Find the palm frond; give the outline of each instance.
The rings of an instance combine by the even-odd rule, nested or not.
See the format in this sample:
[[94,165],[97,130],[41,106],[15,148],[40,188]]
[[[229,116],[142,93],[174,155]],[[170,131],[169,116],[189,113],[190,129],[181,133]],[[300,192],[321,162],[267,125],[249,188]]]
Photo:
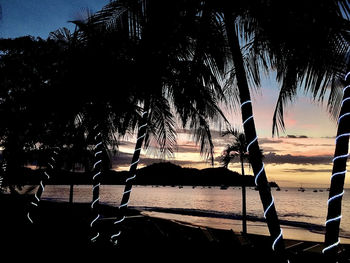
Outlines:
[[149,153],[155,153],[155,151],[160,154],[162,158],[168,157],[172,157],[174,149],[176,146],[176,131],[174,117],[171,111],[170,106],[168,102],[165,98],[159,98],[152,101],[148,120],[148,127],[149,127],[145,141],[145,147]]
[[284,116],[284,108],[287,104],[288,102],[292,102],[295,98],[297,94],[297,84],[295,80],[296,76],[295,77],[295,73],[292,69],[291,71],[285,72],[285,76],[280,76],[280,78],[283,78],[283,83],[279,93],[273,116],[272,133],[273,137],[276,133],[278,136],[280,130],[284,131],[285,129]]

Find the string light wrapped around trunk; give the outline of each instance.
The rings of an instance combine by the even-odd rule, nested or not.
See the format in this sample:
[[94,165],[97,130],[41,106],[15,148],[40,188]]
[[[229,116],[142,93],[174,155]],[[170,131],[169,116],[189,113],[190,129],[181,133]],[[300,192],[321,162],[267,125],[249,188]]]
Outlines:
[[[340,221],[342,217],[341,212],[341,201],[345,192],[343,187],[346,173],[346,161],[349,156],[348,151],[349,135],[350,137],[349,126],[349,121],[348,117],[350,116],[349,108],[350,94],[350,71],[345,76],[344,80],[347,85],[343,89],[343,99],[341,104],[341,108],[338,120],[338,133],[335,140],[336,147],[334,157],[332,161],[333,163],[333,171],[330,179],[331,183],[329,198],[327,202],[328,208],[328,212],[327,219],[325,223],[327,231],[325,241],[327,246],[322,251],[322,253],[331,253],[335,254],[335,250],[340,243],[339,236],[339,229]],[[341,184],[341,187],[336,188],[332,186],[336,186]],[[337,183],[334,182],[338,179]]]
[[97,124],[93,129],[96,135],[95,135],[94,139],[96,144],[95,143],[94,152],[94,158],[95,162],[92,169],[93,175],[92,179],[93,187],[93,197],[91,205],[92,217],[93,217],[91,223],[90,222],[90,227],[92,231],[92,236],[90,239],[91,242],[95,242],[98,238],[100,235],[96,227],[96,223],[99,218],[100,218],[99,209],[99,201],[100,199],[99,194],[100,182],[100,178],[102,171],[102,158],[103,148],[102,137],[101,132],[97,131],[99,126]]
[[51,174],[55,168],[56,164],[56,159],[59,153],[55,150],[53,150],[51,158],[50,156],[48,161],[46,171],[44,171],[44,178],[40,180],[38,190],[35,192],[33,200],[30,203],[27,214],[27,218],[32,225],[34,222],[32,216],[33,209],[38,208],[41,197],[45,189],[45,185],[46,181],[50,179],[50,175],[48,174]]
[[[280,231],[278,235],[274,237],[274,240],[272,244],[272,250],[275,251],[275,248],[277,244],[281,239],[282,241],[283,233],[281,228]],[[267,215],[271,208],[274,207],[274,199],[272,195],[271,196],[271,200],[269,204],[264,210],[264,217],[266,218]],[[259,189],[259,180],[260,176],[264,170],[264,163],[262,163],[262,167],[261,168],[255,176],[255,184]],[[250,147],[255,143],[257,143],[258,137],[256,136],[255,138],[250,141],[247,145],[247,147],[246,151],[249,152]],[[243,121],[243,127],[249,121],[253,119],[253,115],[249,116]],[[249,103],[251,103],[251,100],[247,100],[241,104],[241,108]],[[286,261],[289,262],[289,260]]]
[[131,192],[132,188],[132,182],[136,177],[136,169],[140,159],[140,154],[143,142],[146,136],[147,126],[147,114],[148,110],[145,110],[141,115],[141,124],[138,129],[136,144],[133,156],[132,162],[129,168],[129,172],[130,176],[125,180],[125,186],[121,203],[119,207],[118,206],[119,211],[118,218],[114,223],[117,230],[115,233],[110,236],[110,241],[116,246],[118,242],[117,238],[121,235],[120,225],[126,218],[125,214],[128,205]]

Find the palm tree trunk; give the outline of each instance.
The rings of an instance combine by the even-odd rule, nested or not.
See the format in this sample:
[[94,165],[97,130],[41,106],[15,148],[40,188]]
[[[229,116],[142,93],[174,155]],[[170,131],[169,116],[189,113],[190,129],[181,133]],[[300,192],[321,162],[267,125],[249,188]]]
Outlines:
[[39,187],[32,200],[29,204],[27,215],[27,218],[32,225],[34,222],[33,218],[33,214],[35,214],[39,206],[39,203],[41,199],[41,197],[44,191],[46,183],[50,178],[56,167],[56,158],[58,154],[58,152],[54,150],[53,149],[53,154],[50,156],[47,164],[47,168],[44,172],[42,176],[42,179],[40,180]]
[[[73,180],[70,184],[69,199],[69,205],[71,206],[73,205],[74,191],[74,182]],[[73,163],[73,170],[72,168],[73,175],[74,177],[75,173],[75,166]]]
[[247,226],[246,209],[246,189],[244,177],[245,176],[244,169],[244,162],[242,154],[240,157],[241,165],[241,169],[243,178],[242,183],[242,230],[243,234],[247,234]]
[[342,197],[344,193],[344,184],[348,154],[350,127],[350,71],[345,78],[345,85],[342,104],[338,122],[338,126],[335,151],[333,161],[333,167],[331,179],[331,183],[328,202],[328,209],[326,225],[325,243],[326,247],[323,252],[335,261],[335,257],[338,249],[339,239],[339,229],[341,217],[341,207]]
[[72,205],[73,204],[73,200],[74,188],[74,183],[72,183],[70,184],[69,199],[69,205]]
[[99,211],[99,193],[100,181],[102,169],[102,159],[103,147],[102,138],[101,134],[98,129],[99,125],[94,126],[95,136],[95,145],[94,154],[95,162],[93,166],[92,172],[93,176],[92,178],[93,190],[93,196],[91,205],[92,219],[90,225],[91,230],[92,228],[92,232],[90,240],[91,242],[95,242],[100,235],[97,229],[96,224],[100,216]]
[[264,165],[260,157],[260,149],[258,143],[254,121],[250,95],[244,64],[237,34],[235,27],[234,18],[230,12],[225,12],[225,22],[228,40],[232,54],[233,63],[235,68],[236,75],[240,99],[242,111],[242,115],[243,127],[248,144],[247,150],[249,153],[251,165],[255,176],[255,181],[259,190],[260,198],[262,202],[267,223],[270,234],[273,239],[272,248],[284,261],[284,244],[282,234],[282,232],[274,204],[274,200],[265,174]]
[[117,239],[121,233],[120,228],[120,224],[124,221],[126,213],[127,208],[129,201],[134,179],[136,178],[136,172],[142,146],[146,135],[148,116],[149,103],[148,101],[144,108],[144,112],[142,114],[140,124],[138,130],[136,143],[134,152],[129,170],[130,177],[125,180],[125,186],[121,203],[119,207],[119,211],[117,219],[114,223],[117,229],[110,238],[110,241],[115,244],[117,244]]

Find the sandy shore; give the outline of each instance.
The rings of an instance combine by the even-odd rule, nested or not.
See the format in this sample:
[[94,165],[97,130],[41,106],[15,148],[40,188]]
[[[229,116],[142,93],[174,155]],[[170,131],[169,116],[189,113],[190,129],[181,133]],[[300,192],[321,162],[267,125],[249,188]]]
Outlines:
[[[271,242],[270,237],[262,235],[253,235],[243,236],[239,233],[228,230],[209,228],[185,224],[172,220],[144,215],[135,210],[128,210],[127,219],[123,222],[118,246],[112,246],[108,240],[113,231],[113,224],[117,212],[115,207],[101,205],[100,210],[103,219],[99,221],[98,226],[101,238],[93,244],[89,241],[91,234],[90,223],[92,219],[90,213],[90,204],[75,204],[71,206],[67,203],[41,201],[36,213],[32,215],[34,223],[30,223],[26,216],[28,209],[28,200],[22,197],[14,198],[1,195],[0,200],[2,217],[0,217],[1,249],[3,255],[13,257],[21,261],[31,259],[41,262],[49,262],[53,259],[69,261],[75,260],[92,262],[104,260],[121,261],[120,257],[127,258],[131,260],[161,261],[178,260],[185,262],[204,260],[212,258],[216,261],[225,260],[236,262],[279,262],[271,250]],[[314,242],[303,242],[299,240],[284,240],[290,262],[310,262],[315,260],[322,262],[321,245]],[[348,245],[341,245],[342,252],[339,262],[348,262],[350,251]]]
[[[203,216],[164,212],[152,211],[146,210],[148,211],[142,211],[141,213],[148,216],[160,218],[173,220],[189,224],[196,226],[211,227],[212,228],[229,230],[232,229],[236,232],[242,232],[242,220],[236,219],[232,219],[209,217],[203,217]],[[322,230],[308,226],[302,227],[297,226],[299,225],[288,224],[284,224],[282,220],[281,225],[282,230],[283,228],[283,235],[285,239],[298,240],[310,241],[315,242],[324,242],[324,234],[325,230]],[[248,233],[269,236],[269,232],[265,221],[251,220],[247,219],[247,225]],[[340,237],[341,244],[350,244],[350,238]]]

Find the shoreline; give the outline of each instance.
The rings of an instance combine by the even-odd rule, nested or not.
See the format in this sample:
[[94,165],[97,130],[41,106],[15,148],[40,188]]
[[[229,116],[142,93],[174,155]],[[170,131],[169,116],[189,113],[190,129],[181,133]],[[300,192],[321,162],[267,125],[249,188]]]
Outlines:
[[[131,207],[134,209],[138,210],[144,214],[161,218],[177,220],[177,221],[195,225],[228,230],[232,229],[238,232],[242,231],[242,215],[221,213],[216,211],[210,211],[194,209],[147,207]],[[285,238],[297,240],[302,240],[318,242],[324,242],[325,226],[309,223],[286,220],[280,220],[281,228],[283,229]],[[247,221],[248,233],[270,236],[264,219],[259,217],[247,216]],[[340,237],[341,243],[350,244],[350,236],[340,233]]]
[[[158,212],[146,211],[140,213],[148,216],[160,218],[167,220],[173,220],[182,224],[186,224],[195,227],[207,227],[224,230],[229,230],[231,229],[237,233],[241,233],[242,229],[242,221],[237,219],[218,219],[225,222],[216,223],[215,219],[188,215],[182,215]],[[324,243],[324,235],[321,231],[290,225],[286,225],[281,223],[281,227],[283,231],[283,235],[284,239],[303,241],[317,242]],[[258,235],[269,236],[269,232],[265,223],[261,221],[249,221],[248,219],[247,224],[248,234]],[[341,244],[350,244],[350,238],[340,236],[340,240]]]
[[[268,262],[279,262],[271,248],[271,237],[260,234],[253,234],[243,235],[239,232],[234,230],[226,230],[184,223],[178,220],[158,218],[146,215],[135,209],[128,209],[126,221],[121,226],[122,234],[117,247],[111,247],[108,236],[113,233],[113,223],[116,219],[116,207],[100,204],[101,219],[97,227],[101,234],[101,240],[92,244],[88,241],[91,234],[90,224],[91,220],[90,203],[75,203],[71,206],[66,202],[42,200],[36,214],[33,216],[35,224],[29,224],[25,216],[28,208],[28,199],[24,197],[10,197],[1,195],[0,204],[3,209],[3,215],[0,219],[0,224],[2,228],[1,245],[2,251],[11,251],[15,248],[21,252],[20,257],[26,257],[42,251],[53,253],[59,257],[75,257],[80,259],[86,256],[89,262],[96,255],[109,259],[116,256],[129,256],[133,258],[148,259],[152,261],[156,259],[165,260],[164,255],[178,257],[178,259],[187,262],[186,259],[196,260],[214,256],[223,260],[227,260],[227,253],[246,258],[245,262],[256,262],[261,259],[262,254]],[[310,262],[310,258],[322,258],[319,249],[322,248],[322,244],[310,241],[285,239],[286,247],[295,247],[302,242],[304,250],[300,251],[288,250],[292,262]],[[350,255],[350,245],[341,244],[341,249],[345,248],[346,258]],[[312,248],[319,247],[317,252],[305,252],[305,246]],[[139,251],[135,255],[134,251]]]

